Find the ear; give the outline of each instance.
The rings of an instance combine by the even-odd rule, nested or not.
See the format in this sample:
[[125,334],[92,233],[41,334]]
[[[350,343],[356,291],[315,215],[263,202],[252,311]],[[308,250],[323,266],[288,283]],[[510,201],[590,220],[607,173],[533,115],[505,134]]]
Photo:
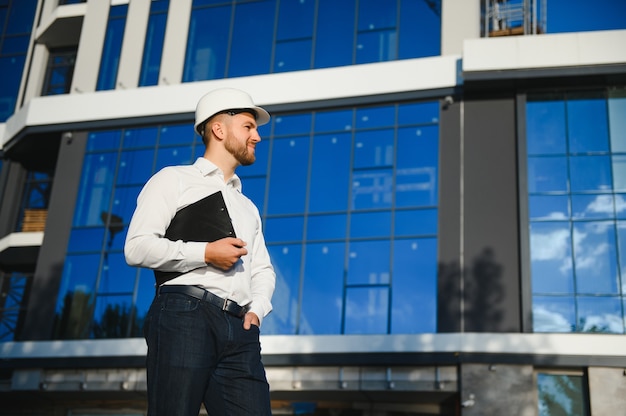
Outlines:
[[216,122],[211,123],[210,127],[212,132],[215,137],[221,140],[225,138],[225,127],[223,123],[218,121],[214,121]]

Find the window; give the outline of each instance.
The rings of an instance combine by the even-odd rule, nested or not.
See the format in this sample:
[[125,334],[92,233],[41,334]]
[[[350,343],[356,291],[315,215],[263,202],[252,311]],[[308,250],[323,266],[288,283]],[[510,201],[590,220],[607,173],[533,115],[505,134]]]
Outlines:
[[117,76],[127,14],[128,8],[128,4],[110,6],[109,17],[104,44],[96,90],[110,90],[115,88]]
[[164,40],[169,0],[152,0],[150,8],[150,14],[145,41],[143,58],[139,82],[139,86],[143,86],[158,85],[159,72]]
[[2,78],[0,85],[0,122],[6,121],[14,112],[17,101],[17,96],[21,81],[33,23],[37,2],[36,0],[6,0],[0,3],[0,71]]
[[66,94],[70,92],[77,50],[74,46],[74,48],[55,49],[50,51],[43,89],[41,95],[47,95]]
[[626,90],[622,88],[609,91],[566,92],[552,95],[530,95],[526,104],[528,198],[531,269],[533,301],[533,324],[535,332],[585,332],[624,333],[624,312],[626,305],[626,180],[626,138],[624,121],[626,117]]
[[194,146],[199,140],[194,134],[192,125],[183,124],[97,132],[89,134],[78,196],[62,280],[61,297],[57,301],[56,337],[64,339],[87,338],[103,338],[140,336],[143,320],[154,295],[154,276],[149,270],[128,267],[124,260],[123,249],[126,229],[134,210],[137,196],[142,187],[152,174],[166,165],[189,164],[195,159]]
[[330,0],[296,1],[263,0],[250,2],[233,2],[194,0],[189,30],[183,78],[184,82],[321,68],[440,55],[441,1],[393,0],[382,6],[378,0],[348,0],[339,2]]
[[33,275],[32,273],[16,272],[8,273],[0,271],[0,342],[4,342],[13,341],[16,334],[19,333],[19,327],[25,311],[25,303]]
[[[247,195],[256,203],[263,217],[266,241],[278,276],[274,299],[275,311],[264,320],[265,334],[371,334],[436,332],[437,231],[438,205],[438,133],[439,111],[438,102],[419,102],[275,115],[271,123],[259,129],[264,140],[256,147],[257,162],[237,170]],[[126,229],[140,189],[152,174],[166,165],[191,163],[205,150],[191,125],[180,124],[90,133],[63,276],[61,295],[57,304],[57,338],[78,338],[140,336],[141,324],[154,294],[154,277],[149,270],[127,267],[122,253]]]
[[572,416],[587,416],[590,414],[587,387],[587,380],[583,373],[579,371],[573,371],[565,373],[545,372],[537,372],[537,384],[538,394],[539,416],[565,415]]

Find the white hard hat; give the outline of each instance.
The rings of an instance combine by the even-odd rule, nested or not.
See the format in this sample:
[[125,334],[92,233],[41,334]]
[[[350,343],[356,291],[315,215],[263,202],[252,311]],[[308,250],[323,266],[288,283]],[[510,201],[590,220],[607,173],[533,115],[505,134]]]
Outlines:
[[255,116],[258,126],[263,125],[269,122],[270,116],[268,112],[262,108],[254,104],[250,95],[243,91],[232,88],[222,88],[211,91],[200,98],[196,108],[194,130],[200,134],[199,127],[207,120],[218,113],[224,112],[230,110],[241,112],[241,110],[251,110]]

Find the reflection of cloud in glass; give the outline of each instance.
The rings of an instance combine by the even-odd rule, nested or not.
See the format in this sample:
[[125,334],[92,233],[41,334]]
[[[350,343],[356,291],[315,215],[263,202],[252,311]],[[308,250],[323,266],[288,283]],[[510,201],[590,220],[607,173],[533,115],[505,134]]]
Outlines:
[[586,212],[595,213],[611,214],[613,211],[613,200],[612,195],[598,195],[585,209]]
[[622,333],[624,332],[623,322],[622,317],[615,314],[605,314],[601,315],[589,315],[584,318],[584,324],[582,330],[584,332],[597,332]]
[[550,212],[550,213],[544,216],[539,217],[539,219],[546,220],[567,220],[570,218],[567,216],[562,212]]
[[562,264],[559,268],[560,272],[564,274],[572,267],[568,251],[570,234],[568,230],[561,229],[544,234],[533,232],[530,237],[531,251],[531,259],[533,262],[538,261],[550,261],[561,260]]
[[572,328],[571,323],[567,320],[565,316],[559,313],[551,311],[542,306],[533,306],[533,326],[535,332],[571,332]]

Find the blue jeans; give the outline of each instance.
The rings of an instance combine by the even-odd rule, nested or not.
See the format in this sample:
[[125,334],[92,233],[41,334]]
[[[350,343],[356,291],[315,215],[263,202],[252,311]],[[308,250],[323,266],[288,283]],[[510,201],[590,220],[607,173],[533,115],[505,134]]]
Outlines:
[[243,320],[224,312],[215,306],[183,294],[167,293],[155,297],[146,319],[144,333],[148,347],[147,368],[148,416],[197,416],[203,402],[209,416],[253,415],[266,416],[271,415],[269,388],[261,358],[261,351],[259,339],[259,328],[253,325],[248,331],[243,328]]

